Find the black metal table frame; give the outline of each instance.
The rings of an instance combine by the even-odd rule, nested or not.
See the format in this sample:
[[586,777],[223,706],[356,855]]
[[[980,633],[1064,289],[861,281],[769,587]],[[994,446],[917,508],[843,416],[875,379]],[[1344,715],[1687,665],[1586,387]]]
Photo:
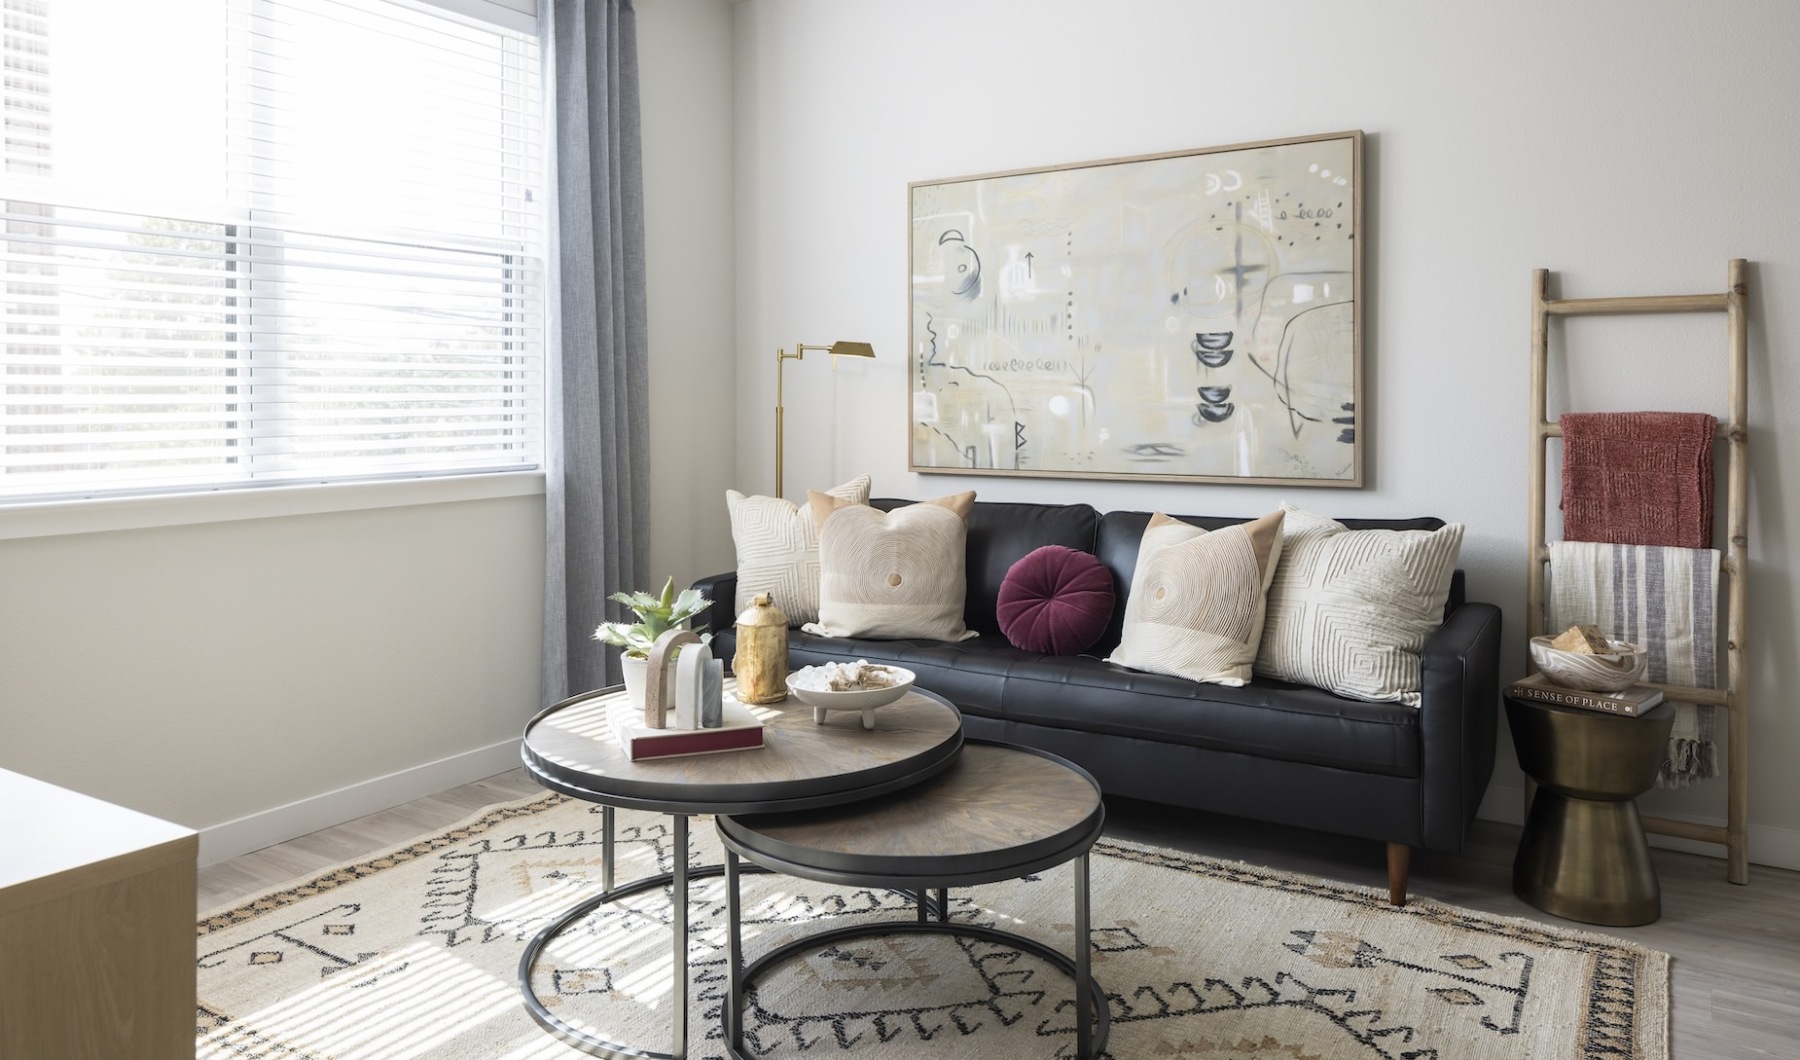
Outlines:
[[[520,751],[527,772],[548,789],[602,806],[602,892],[580,902],[547,924],[526,945],[518,966],[519,987],[529,1015],[539,1026],[579,1051],[613,1060],[684,1060],[687,1054],[688,934],[689,886],[693,880],[715,877],[725,872],[725,865],[690,867],[688,860],[688,817],[700,814],[753,813],[811,809],[892,793],[929,779],[953,764],[963,741],[959,730],[948,753],[917,768],[884,771],[881,780],[866,786],[845,787],[782,798],[754,800],[730,799],[734,785],[687,785],[694,798],[673,799],[599,791],[583,783],[580,773],[535,760],[526,741]],[[530,979],[542,951],[566,929],[602,905],[664,885],[671,889],[674,982],[671,992],[672,1050],[667,1053],[633,1047],[586,1033],[552,1013],[537,996]],[[614,886],[614,824],[616,808],[644,809],[673,817],[674,870]],[[543,717],[578,702],[616,691],[616,686],[574,696],[542,710],[526,725],[526,732]]]
[[[728,1054],[736,1060],[753,1060],[743,1052],[742,1010],[745,990],[768,968],[827,943],[894,934],[939,934],[969,937],[1014,946],[1045,961],[1071,977],[1075,984],[1077,1060],[1092,1060],[1104,1050],[1110,1032],[1110,1014],[1105,991],[1091,974],[1089,850],[1102,834],[1103,810],[1091,828],[1060,848],[1013,865],[971,872],[904,875],[839,870],[781,858],[751,848],[731,833],[729,815],[721,815],[715,822],[725,853],[724,869],[728,928],[728,988],[722,1018]],[[743,962],[739,873],[773,872],[829,884],[883,888],[918,896],[918,921],[887,921],[850,925],[802,936],[765,954],[747,966]],[[1011,880],[1069,862],[1074,862],[1074,959],[1034,939],[982,925],[949,921],[948,889]],[[1085,771],[1053,755],[1027,748],[1014,748],[1058,761],[1087,776]],[[929,920],[927,891],[936,890],[937,921]],[[740,868],[740,857],[750,864]]]

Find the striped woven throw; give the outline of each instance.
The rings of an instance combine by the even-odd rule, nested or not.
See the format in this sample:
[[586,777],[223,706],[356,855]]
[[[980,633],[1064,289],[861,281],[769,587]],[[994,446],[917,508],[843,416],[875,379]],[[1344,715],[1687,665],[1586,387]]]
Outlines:
[[[1576,623],[1594,624],[1610,637],[1643,645],[1648,653],[1647,681],[1715,689],[1717,672],[1717,611],[1720,553],[1716,550],[1563,541],[1550,545],[1549,629],[1556,632]],[[1658,774],[1659,787],[1680,787],[1716,775],[1716,707],[1673,701],[1677,710],[1667,756]]]

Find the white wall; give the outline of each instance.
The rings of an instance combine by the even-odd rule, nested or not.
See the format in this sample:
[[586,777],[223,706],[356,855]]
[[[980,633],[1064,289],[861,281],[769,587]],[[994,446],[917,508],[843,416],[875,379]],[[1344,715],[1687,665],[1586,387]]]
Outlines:
[[732,569],[734,552],[724,506],[723,491],[734,486],[731,448],[720,441],[732,437],[736,422],[733,340],[734,280],[731,10],[725,0],[637,0],[645,191],[652,432],[651,571],[657,587],[670,574],[683,587],[698,577]]
[[210,861],[508,768],[515,762],[517,733],[536,706],[541,629],[543,516],[540,480],[524,475],[525,483],[483,498],[447,482],[337,488],[335,503],[353,505],[373,491],[394,505],[304,512],[308,498],[329,510],[320,491],[283,491],[286,496],[210,497],[65,508],[51,524],[38,512],[6,512],[0,550],[0,766],[202,830],[202,859]]
[[[788,493],[871,471],[877,495],[934,496],[969,487],[988,499],[1084,500],[1098,506],[1254,516],[1286,499],[1332,515],[1439,516],[1468,525],[1464,556],[1472,597],[1500,604],[1509,616],[1503,678],[1522,672],[1530,270],[1552,268],[1564,296],[1722,291],[1727,258],[1752,260],[1751,631],[1753,858],[1800,864],[1800,716],[1786,691],[1800,685],[1788,528],[1800,525],[1800,493],[1784,488],[1779,470],[1800,463],[1795,407],[1773,395],[1795,392],[1800,226],[1792,192],[1800,172],[1799,5],[1658,0],[1630,6],[1545,0],[1495,4],[1386,3],[1021,0],[749,0],[736,17],[738,479],[760,484],[768,473],[769,351],[796,341],[870,340],[879,359],[830,371],[811,363],[788,370]],[[1349,129],[1367,131],[1365,321],[1368,488],[1359,491],[1161,485],[908,474],[906,184],[911,181]],[[1555,390],[1583,409],[1669,408],[1724,412],[1723,327],[1717,318],[1581,321],[1555,336],[1577,347],[1576,370],[1555,372]],[[1723,784],[1646,800],[1669,813],[1722,819]],[[1519,776],[1506,745],[1487,813],[1517,818]]]

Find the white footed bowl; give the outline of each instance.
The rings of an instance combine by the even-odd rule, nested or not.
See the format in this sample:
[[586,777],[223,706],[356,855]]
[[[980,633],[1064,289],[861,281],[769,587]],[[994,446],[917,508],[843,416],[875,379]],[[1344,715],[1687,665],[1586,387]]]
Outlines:
[[1604,691],[1618,691],[1638,682],[1643,678],[1647,667],[1647,654],[1641,646],[1621,641],[1608,641],[1615,652],[1603,655],[1568,652],[1551,647],[1551,636],[1536,636],[1530,640],[1530,653],[1534,662],[1546,677],[1557,684],[1577,690]]
[[790,693],[803,703],[817,708],[839,710],[869,710],[892,703],[902,697],[913,686],[916,676],[912,671],[900,667],[874,663],[895,681],[888,687],[840,691],[833,691],[820,687],[808,687],[810,678],[819,671],[819,667],[806,667],[789,675],[787,685]]

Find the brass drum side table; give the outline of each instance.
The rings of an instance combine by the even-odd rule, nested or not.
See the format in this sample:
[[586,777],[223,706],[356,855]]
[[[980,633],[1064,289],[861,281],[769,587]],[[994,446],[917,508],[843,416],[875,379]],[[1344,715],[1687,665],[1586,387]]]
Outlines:
[[1665,703],[1640,716],[1630,717],[1507,697],[1506,711],[1520,766],[1538,785],[1513,865],[1513,892],[1533,907],[1562,918],[1598,925],[1629,926],[1651,923],[1661,917],[1660,886],[1634,799],[1653,787],[1674,719],[1674,706]]

